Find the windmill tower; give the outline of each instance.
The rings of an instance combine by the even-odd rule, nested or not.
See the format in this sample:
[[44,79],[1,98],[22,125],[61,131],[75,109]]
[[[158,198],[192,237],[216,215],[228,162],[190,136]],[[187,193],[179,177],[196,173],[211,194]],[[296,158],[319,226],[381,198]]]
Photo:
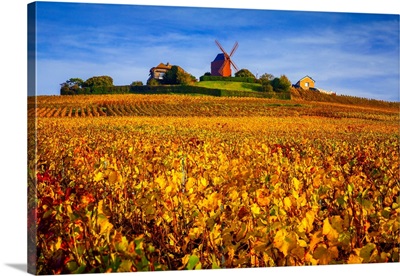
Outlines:
[[211,63],[211,75],[213,76],[217,76],[230,77],[231,75],[231,65],[232,65],[237,73],[238,69],[234,62],[230,59],[235,52],[238,47],[238,42],[235,42],[235,43],[230,53],[231,54],[228,54],[217,40],[215,40],[215,42],[222,52],[217,55],[215,59]]

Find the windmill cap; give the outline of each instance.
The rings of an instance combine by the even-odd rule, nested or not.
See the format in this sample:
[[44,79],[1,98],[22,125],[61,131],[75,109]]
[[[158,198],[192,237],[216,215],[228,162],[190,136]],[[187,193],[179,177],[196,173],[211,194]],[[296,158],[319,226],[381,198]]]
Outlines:
[[215,58],[214,61],[223,60],[225,59],[225,57],[223,53],[218,54]]

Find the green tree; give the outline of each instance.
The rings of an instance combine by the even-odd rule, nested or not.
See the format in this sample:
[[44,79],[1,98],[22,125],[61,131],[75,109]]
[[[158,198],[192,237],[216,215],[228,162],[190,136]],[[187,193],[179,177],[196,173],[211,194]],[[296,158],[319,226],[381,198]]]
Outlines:
[[109,76],[95,76],[86,80],[82,85],[82,87],[108,87],[113,86],[113,79]]
[[286,75],[281,75],[279,81],[280,79],[280,87],[283,92],[289,92],[291,86],[291,82],[290,81],[287,77]]
[[280,78],[274,78],[271,82],[272,87],[275,92],[287,92],[290,90],[291,84],[290,80],[284,75],[281,75]]
[[82,79],[78,78],[71,78],[65,82],[61,84],[60,94],[63,95],[72,95],[80,93],[80,91],[84,82]]
[[178,84],[178,66],[175,65],[171,67],[171,69],[166,72],[163,77],[162,82],[164,84]]
[[194,83],[196,80],[196,78],[192,75],[189,74],[182,70],[178,70],[177,75],[177,83],[179,84],[186,85]]
[[252,73],[247,69],[241,69],[235,73],[235,77],[243,77],[252,78],[256,79],[256,78],[253,73]]
[[272,92],[273,90],[273,86],[272,88],[271,82],[274,78],[275,77],[271,74],[265,73],[264,74],[260,76],[259,81],[260,82],[262,87],[261,90],[264,92]]
[[69,84],[64,83],[62,85],[61,83],[60,94],[61,95],[70,95],[74,94],[73,92],[68,85]]
[[186,84],[190,84],[196,81],[196,78],[182,69],[181,67],[175,65],[173,66],[164,75],[162,81],[163,84],[173,84],[171,85],[181,84],[185,85]]
[[82,86],[84,82],[82,79],[78,78],[71,78],[65,82],[71,87],[75,86],[82,87]]
[[273,87],[270,82],[263,82],[261,88],[263,93],[264,92],[273,92],[274,88],[273,90]]
[[273,80],[274,78],[275,77],[271,74],[265,73],[264,74],[260,76],[259,80],[262,82],[263,81],[267,81],[269,82]]

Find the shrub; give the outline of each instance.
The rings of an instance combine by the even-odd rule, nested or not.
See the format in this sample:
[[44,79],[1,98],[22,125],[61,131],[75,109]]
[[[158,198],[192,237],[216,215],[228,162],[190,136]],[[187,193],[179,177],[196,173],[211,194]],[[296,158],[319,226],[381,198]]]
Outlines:
[[143,82],[141,81],[133,81],[131,84],[131,86],[143,86]]

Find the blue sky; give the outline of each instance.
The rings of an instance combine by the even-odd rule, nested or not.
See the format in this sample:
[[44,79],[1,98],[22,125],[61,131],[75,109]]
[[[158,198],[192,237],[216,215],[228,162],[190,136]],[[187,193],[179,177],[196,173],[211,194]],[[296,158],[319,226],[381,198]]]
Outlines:
[[232,58],[238,68],[245,68],[259,76],[265,72],[278,76],[285,74],[293,83],[308,74],[316,81],[316,87],[342,94],[392,101],[399,101],[399,15],[327,12],[278,11],[224,8],[203,8],[155,6],[38,2],[37,9],[37,95],[59,94],[60,84],[71,78],[76,77],[85,80],[93,76],[107,75],[112,77],[115,85],[125,85],[138,80],[146,82],[150,68],[157,65],[161,62],[179,65],[197,78],[210,70],[210,63],[220,51],[214,42],[216,38],[228,52],[237,40],[240,45]]

